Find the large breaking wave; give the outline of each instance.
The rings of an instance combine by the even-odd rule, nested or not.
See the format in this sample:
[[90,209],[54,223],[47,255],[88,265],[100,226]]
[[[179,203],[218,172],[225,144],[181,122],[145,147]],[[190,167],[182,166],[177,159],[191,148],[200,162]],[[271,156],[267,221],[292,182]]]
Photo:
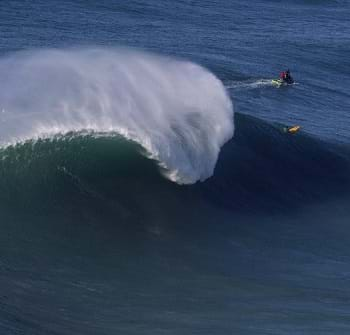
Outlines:
[[0,145],[5,146],[16,143],[71,132],[86,132],[116,134],[121,135],[142,145],[150,156],[158,160],[161,166],[165,168],[168,178],[179,183],[193,183],[199,180],[204,180],[212,175],[221,146],[232,137],[234,129],[232,104],[221,82],[207,70],[193,63],[127,49],[81,49],[79,50],[43,50],[13,54],[0,60],[0,71],[2,75],[0,86],[0,98],[1,122]]
[[294,136],[283,132],[283,125],[268,123],[250,116],[235,113],[236,136],[222,148],[215,170],[214,176],[203,183],[182,187],[165,179],[161,174],[155,161],[145,156],[140,145],[121,136],[102,135],[98,136],[74,132],[41,140],[26,142],[0,150],[0,208],[5,212],[10,208],[15,208],[14,213],[21,212],[18,208],[51,208],[62,201],[63,214],[76,201],[74,212],[101,205],[111,204],[114,219],[124,215],[123,213],[142,212],[144,221],[151,207],[157,204],[157,212],[172,212],[167,206],[191,212],[197,202],[209,204],[235,212],[280,212],[348,194],[350,189],[350,172],[349,148],[325,142],[301,132]]

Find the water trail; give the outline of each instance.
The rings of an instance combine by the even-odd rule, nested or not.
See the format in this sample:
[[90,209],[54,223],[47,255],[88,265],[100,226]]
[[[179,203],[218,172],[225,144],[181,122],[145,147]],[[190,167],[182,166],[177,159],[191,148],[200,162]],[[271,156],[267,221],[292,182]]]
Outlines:
[[273,86],[272,83],[272,79],[261,79],[257,80],[253,80],[255,81],[250,80],[242,81],[236,81],[225,83],[225,87],[228,89],[236,90],[243,89],[255,89],[269,86]]
[[5,146],[24,141],[70,132],[92,131],[98,133],[116,133],[139,143],[168,171],[167,175],[171,180],[181,183],[193,183],[207,178],[212,175],[221,146],[233,136],[234,129],[232,104],[223,85],[212,73],[194,63],[155,55],[133,50],[91,48],[68,50],[42,50],[13,54],[0,59],[0,71],[2,75],[0,86],[0,145]]

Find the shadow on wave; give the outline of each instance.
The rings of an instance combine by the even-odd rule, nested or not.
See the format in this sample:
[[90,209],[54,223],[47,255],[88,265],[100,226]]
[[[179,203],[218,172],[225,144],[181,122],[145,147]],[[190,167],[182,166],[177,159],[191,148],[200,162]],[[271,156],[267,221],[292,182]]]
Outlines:
[[271,124],[250,116],[236,113],[235,118],[236,131],[234,139],[225,145],[222,150],[215,171],[215,176],[199,187],[203,187],[210,199],[228,208],[254,210],[259,209],[277,211],[302,205],[307,202],[322,201],[346,193],[350,193],[350,159],[349,148],[339,146],[335,144],[327,143],[312,137],[302,131],[296,134],[288,134],[283,131],[285,125],[279,124]]

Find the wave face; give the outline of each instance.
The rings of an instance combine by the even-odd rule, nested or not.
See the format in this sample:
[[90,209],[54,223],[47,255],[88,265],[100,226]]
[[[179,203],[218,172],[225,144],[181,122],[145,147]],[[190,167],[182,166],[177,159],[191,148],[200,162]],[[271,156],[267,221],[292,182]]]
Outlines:
[[63,203],[63,208],[70,206],[71,198],[78,199],[88,197],[92,204],[82,207],[92,208],[96,203],[115,202],[124,206],[116,206],[116,216],[124,212],[132,212],[136,203],[143,207],[150,202],[158,204],[165,202],[163,208],[167,206],[176,207],[169,199],[184,202],[180,207],[186,208],[190,212],[194,202],[207,203],[236,212],[254,213],[264,211],[281,212],[303,206],[308,203],[315,203],[350,193],[350,160],[349,148],[321,141],[302,132],[295,135],[285,134],[283,125],[267,123],[259,119],[237,113],[235,117],[236,131],[235,137],[226,144],[221,151],[214,175],[203,183],[186,186],[180,186],[169,181],[162,172],[157,161],[148,157],[141,145],[122,136],[106,134],[90,134],[73,132],[45,139],[30,141],[1,149],[0,154],[1,161],[0,168],[1,177],[0,186],[3,211],[11,207],[32,207],[38,211],[45,203],[51,209],[53,199]]
[[223,147],[215,171],[214,177],[209,179],[205,184],[199,186],[206,190],[206,196],[222,207],[249,212],[263,211],[288,213],[311,203],[320,203],[338,196],[350,193],[350,151],[348,145],[341,145],[323,141],[306,133],[302,130],[294,136],[284,131],[286,125],[278,123],[270,123],[254,117],[242,114],[236,112],[235,119],[236,130],[235,138]]
[[46,50],[14,54],[0,60],[0,70],[3,79],[0,85],[0,102],[2,129],[0,136],[0,145],[5,146],[10,144],[72,132],[115,133],[141,144],[152,158],[157,159],[166,172],[168,178],[179,183],[193,183],[199,180],[204,180],[212,175],[221,146],[233,136],[234,129],[232,104],[221,82],[212,74],[203,68],[193,63],[124,49],[86,49],[82,50]]

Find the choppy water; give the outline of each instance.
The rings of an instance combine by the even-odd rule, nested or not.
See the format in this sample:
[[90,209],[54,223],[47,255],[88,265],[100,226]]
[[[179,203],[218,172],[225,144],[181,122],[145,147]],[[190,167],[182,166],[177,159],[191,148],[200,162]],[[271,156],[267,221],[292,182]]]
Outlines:
[[[108,1],[0,1],[0,207],[0,334],[348,334],[350,330],[349,249],[350,183],[350,111],[349,77],[350,33],[348,1],[256,1],[248,3],[237,1],[124,2]],[[277,88],[271,85],[271,79],[288,66],[297,83],[293,86]],[[300,124],[303,130],[293,136],[284,132],[285,126]]]

